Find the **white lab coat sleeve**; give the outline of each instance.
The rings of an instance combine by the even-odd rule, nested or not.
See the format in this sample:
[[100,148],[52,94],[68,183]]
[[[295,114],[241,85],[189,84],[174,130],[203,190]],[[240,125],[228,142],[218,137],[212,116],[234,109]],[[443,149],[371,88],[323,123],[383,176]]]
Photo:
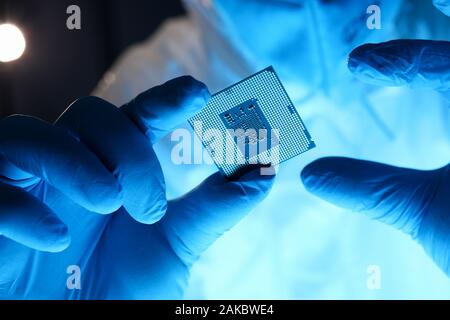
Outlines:
[[111,68],[106,73],[93,92],[94,96],[100,97],[118,106],[128,102],[140,93],[150,88],[163,83],[175,77],[188,74],[196,76],[196,69],[197,60],[202,56],[199,35],[193,22],[189,17],[172,18],[165,22],[156,33],[144,42],[134,45],[125,51]]

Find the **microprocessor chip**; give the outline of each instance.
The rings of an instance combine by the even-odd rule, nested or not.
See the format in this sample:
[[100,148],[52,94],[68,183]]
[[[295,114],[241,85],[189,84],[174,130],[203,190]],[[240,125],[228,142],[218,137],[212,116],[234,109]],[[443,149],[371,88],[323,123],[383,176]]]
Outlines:
[[315,147],[314,143],[303,122],[273,68],[269,67],[241,81],[236,84],[213,95],[205,108],[199,113],[193,117],[189,121],[195,132],[222,173],[227,177],[231,177],[249,165],[277,165]]

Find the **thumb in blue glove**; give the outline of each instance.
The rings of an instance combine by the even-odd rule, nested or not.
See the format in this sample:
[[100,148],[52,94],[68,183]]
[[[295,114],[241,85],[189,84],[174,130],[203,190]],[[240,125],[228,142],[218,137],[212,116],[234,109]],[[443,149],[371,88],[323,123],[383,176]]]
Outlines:
[[[397,40],[378,44],[369,44],[363,45],[357,48],[351,53],[348,66],[357,78],[367,83],[385,86],[397,86],[424,87],[433,89],[441,93],[450,101],[450,42],[442,41],[416,40]],[[433,0],[434,5],[445,14],[450,16],[450,0]]]
[[408,234],[419,242],[427,252],[449,277],[450,274],[450,165],[434,171],[422,171],[395,167],[372,162],[345,158],[335,158],[331,157],[318,160],[304,168],[301,175],[302,180],[308,191],[331,203],[347,209],[363,213],[374,219],[390,225]]

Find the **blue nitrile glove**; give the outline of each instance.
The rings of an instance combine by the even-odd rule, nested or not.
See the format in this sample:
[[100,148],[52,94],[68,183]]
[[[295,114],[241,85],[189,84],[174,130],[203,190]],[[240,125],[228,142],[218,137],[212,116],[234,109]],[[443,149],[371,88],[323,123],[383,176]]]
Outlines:
[[[410,235],[420,243],[425,250],[446,274],[450,276],[450,165],[433,171],[423,171],[394,167],[382,164],[345,158],[324,158],[310,164],[302,172],[301,177],[307,189],[316,195],[332,203],[345,208],[366,213],[370,217],[392,225]],[[432,87],[450,99],[450,43],[419,40],[399,40],[373,45],[364,45],[351,52],[349,63],[350,70],[359,78],[370,83],[392,86],[407,85],[414,87]],[[436,0],[435,4],[450,15],[450,0]]]
[[182,298],[191,266],[205,249],[257,205],[267,194],[273,182],[273,176],[259,176],[259,169],[248,173],[236,181],[225,181],[219,173],[213,175],[192,191],[177,200],[166,201],[163,173],[151,145],[202,108],[209,98],[208,90],[203,84],[190,77],[181,77],[147,91],[120,109],[99,98],[90,97],[77,100],[53,126],[31,117],[15,116],[0,121],[0,235],[0,298],[102,299],[107,298],[131,299]]

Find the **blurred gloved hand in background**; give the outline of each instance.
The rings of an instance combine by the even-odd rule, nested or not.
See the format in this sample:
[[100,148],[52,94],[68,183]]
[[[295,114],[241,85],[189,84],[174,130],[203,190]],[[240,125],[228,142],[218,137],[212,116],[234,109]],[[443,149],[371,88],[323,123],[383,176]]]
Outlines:
[[[39,299],[92,298],[148,299],[155,298],[181,298],[188,279],[189,269],[203,251],[222,234],[233,226],[265,197],[273,182],[273,176],[260,176],[257,169],[234,181],[225,181],[219,173],[213,175],[189,193],[172,201],[166,201],[164,177],[152,146],[157,141],[202,108],[209,98],[208,88],[191,77],[181,77],[149,90],[119,109],[102,99],[91,97],[81,99],[73,103],[53,126],[34,118],[17,115],[0,121],[0,298],[35,298]],[[81,273],[80,290],[70,290],[66,285],[68,266],[79,266]]]
[[[307,189],[318,196],[341,207],[365,213],[370,217],[391,225],[410,235],[422,245],[425,250],[443,271],[450,277],[450,165],[431,171],[422,171],[397,167],[366,161],[344,158],[323,158],[312,163],[303,170],[301,177]],[[397,40],[385,43],[364,45],[352,51],[349,61],[349,68],[359,79],[373,84],[391,86],[408,85],[412,87],[426,87],[435,89],[450,100],[450,42],[416,40]],[[450,16],[450,0],[434,0],[435,5],[445,13]]]

